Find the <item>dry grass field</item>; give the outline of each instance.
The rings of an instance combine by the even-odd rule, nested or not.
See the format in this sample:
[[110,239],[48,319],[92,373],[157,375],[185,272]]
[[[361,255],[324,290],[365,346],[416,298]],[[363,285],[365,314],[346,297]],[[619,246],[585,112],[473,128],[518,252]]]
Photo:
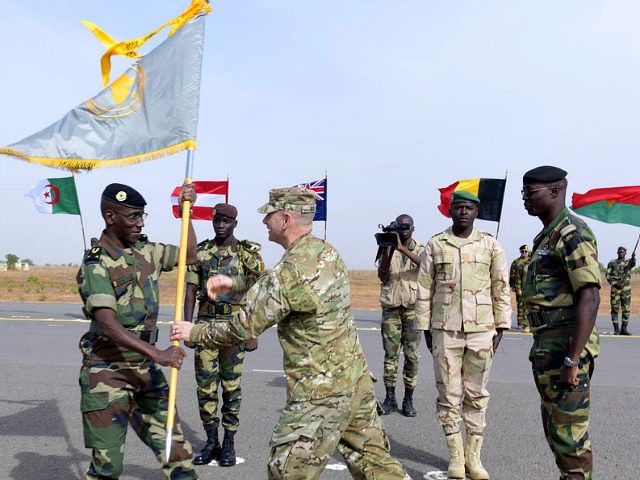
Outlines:
[[[47,302],[76,303],[80,302],[76,287],[75,278],[77,267],[42,267],[36,266],[27,271],[0,271],[0,301],[7,302]],[[375,270],[355,270],[350,272],[350,276],[352,288],[352,307],[357,310],[379,310],[379,283]],[[174,271],[161,276],[161,297],[163,305],[172,305],[175,298],[175,294],[177,273]],[[632,291],[636,293],[632,298],[631,316],[640,316],[640,275],[632,275]],[[609,315],[609,288],[605,280],[601,294],[600,315]]]

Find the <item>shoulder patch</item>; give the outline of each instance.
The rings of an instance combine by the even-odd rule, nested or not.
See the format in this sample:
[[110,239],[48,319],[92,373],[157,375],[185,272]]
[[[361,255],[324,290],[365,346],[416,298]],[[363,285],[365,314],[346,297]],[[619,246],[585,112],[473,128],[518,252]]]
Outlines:
[[99,263],[103,248],[98,244],[87,251],[84,258],[84,263],[87,264]]
[[564,237],[577,230],[576,226],[572,224],[568,224],[560,230],[560,234],[563,238]]
[[248,240],[245,239],[238,242],[240,246],[249,251],[256,252],[260,251],[262,247],[259,243]]

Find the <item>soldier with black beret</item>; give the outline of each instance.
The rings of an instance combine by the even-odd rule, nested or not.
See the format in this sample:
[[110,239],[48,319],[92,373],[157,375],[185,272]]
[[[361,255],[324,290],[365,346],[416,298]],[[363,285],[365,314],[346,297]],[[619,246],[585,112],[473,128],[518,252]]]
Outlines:
[[[176,418],[170,459],[163,458],[162,453],[165,449],[168,391],[168,384],[159,365],[180,368],[185,354],[183,348],[172,346],[163,351],[155,346],[158,334],[156,325],[159,307],[158,280],[161,272],[172,270],[177,264],[179,247],[149,242],[143,234],[146,201],[140,193],[130,186],[114,183],[107,186],[102,193],[100,207],[106,226],[100,238],[85,255],[78,274],[78,288],[84,304],[83,312],[91,321],[90,330],[79,340],[83,361],[80,373],[81,403],[85,445],[92,450],[92,458],[85,479],[119,478],[123,469],[125,437],[129,422],[138,435],[155,453],[168,479],[197,479],[192,462],[192,447],[185,439],[180,424]],[[190,222],[187,249],[187,263],[196,263],[196,237]],[[186,200],[194,203],[196,196],[192,185],[183,185],[180,194],[180,204]]]
[[541,220],[544,229],[534,238],[531,258],[523,288],[523,296],[534,341],[530,353],[534,379],[541,398],[542,421],[547,440],[554,454],[562,479],[577,478],[592,478],[592,452],[588,430],[590,407],[590,383],[594,368],[594,360],[599,352],[599,338],[595,323],[600,300],[599,291],[601,284],[596,239],[586,223],[570,213],[565,204],[567,186],[566,171],[555,166],[541,166],[526,172],[523,177],[522,197],[526,211]]

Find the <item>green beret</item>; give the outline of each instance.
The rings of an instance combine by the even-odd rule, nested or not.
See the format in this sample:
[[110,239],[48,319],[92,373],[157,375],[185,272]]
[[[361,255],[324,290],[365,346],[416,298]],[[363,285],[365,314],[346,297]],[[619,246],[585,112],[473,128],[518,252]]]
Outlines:
[[123,184],[116,183],[112,183],[105,188],[102,194],[102,199],[111,203],[131,208],[140,209],[145,208],[146,202],[141,194],[133,188]]
[[236,207],[230,204],[224,203],[219,203],[214,206],[214,217],[218,215],[227,217],[231,219],[236,219],[237,215],[237,211]]
[[279,210],[296,211],[303,213],[314,213],[316,208],[315,194],[312,190],[296,187],[284,188],[273,189],[269,191],[269,201],[257,210],[259,213],[266,214],[274,212]]
[[479,198],[475,195],[468,191],[464,190],[455,190],[452,195],[451,204],[467,202],[473,202],[479,205],[480,201]]
[[538,183],[552,183],[564,179],[568,175],[566,171],[560,168],[552,166],[540,166],[526,172],[523,177],[523,184]]

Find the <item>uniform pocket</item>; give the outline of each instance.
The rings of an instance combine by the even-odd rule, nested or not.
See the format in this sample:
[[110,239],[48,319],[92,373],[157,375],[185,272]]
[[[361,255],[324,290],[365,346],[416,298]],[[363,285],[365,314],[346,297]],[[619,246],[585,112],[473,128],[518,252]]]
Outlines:
[[109,404],[109,400],[107,396],[101,393],[82,393],[81,398],[81,412],[83,413],[97,411],[106,409]]
[[274,433],[271,440],[271,445],[272,447],[284,444],[296,442],[300,439],[305,440],[313,440],[315,437],[315,433],[322,423],[322,420],[317,420],[312,422],[301,424],[292,424],[280,431]]

